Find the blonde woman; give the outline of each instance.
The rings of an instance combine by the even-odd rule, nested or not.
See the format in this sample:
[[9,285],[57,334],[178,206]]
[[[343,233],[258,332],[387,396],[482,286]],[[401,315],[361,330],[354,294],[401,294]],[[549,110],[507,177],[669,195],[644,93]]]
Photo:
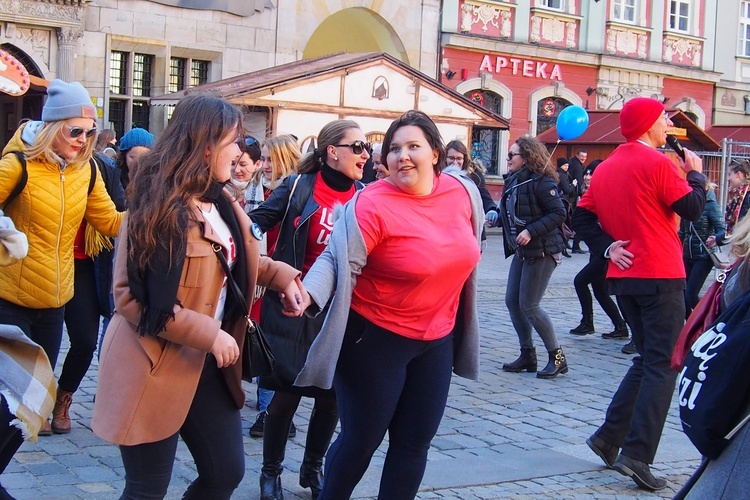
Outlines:
[[[102,177],[90,163],[96,137],[96,112],[86,89],[78,82],[69,83],[55,79],[48,88],[48,97],[42,111],[42,121],[27,122],[18,129],[6,147],[0,165],[0,203],[17,228],[28,237],[29,251],[26,257],[5,268],[0,275],[0,324],[18,325],[25,334],[44,349],[54,369],[61,343],[65,305],[74,295],[74,245],[78,230],[84,218],[93,229],[105,236],[116,236],[124,214],[119,213],[107,192]],[[40,434],[47,435],[53,433],[50,424],[45,422]],[[23,186],[23,162],[28,178]],[[13,192],[19,187],[24,187],[20,192]]]

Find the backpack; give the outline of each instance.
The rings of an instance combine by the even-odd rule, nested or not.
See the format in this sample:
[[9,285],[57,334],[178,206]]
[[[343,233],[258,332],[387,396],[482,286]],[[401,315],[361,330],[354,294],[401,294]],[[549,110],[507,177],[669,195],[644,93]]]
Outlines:
[[[15,154],[21,165],[22,169],[21,177],[18,183],[10,193],[3,206],[3,209],[7,208],[11,203],[24,189],[28,181],[28,174],[25,155],[17,150],[12,153]],[[89,161],[90,162],[91,172],[90,181],[87,194],[91,193],[95,184],[97,172],[97,167],[95,161],[92,156]]]

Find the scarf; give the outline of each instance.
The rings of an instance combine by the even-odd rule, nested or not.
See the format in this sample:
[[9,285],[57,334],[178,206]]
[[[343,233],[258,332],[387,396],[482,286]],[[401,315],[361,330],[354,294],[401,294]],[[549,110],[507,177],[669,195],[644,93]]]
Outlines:
[[[179,242],[160,242],[159,247],[152,257],[145,272],[137,273],[129,256],[127,267],[130,292],[142,308],[137,332],[142,335],[156,335],[165,330],[170,319],[174,319],[174,305],[182,306],[177,297],[178,288],[184,265],[186,241]],[[225,184],[213,181],[206,192],[199,199],[216,205],[223,220],[227,223],[233,238],[236,242],[237,256],[232,274],[243,295],[247,289],[247,277],[245,253],[242,234],[229,199],[221,194]],[[228,294],[225,307],[224,320],[235,319],[238,314],[244,314],[232,294]],[[188,228],[188,210],[179,216],[178,224]],[[168,251],[170,247],[174,249],[171,260]]]
[[55,378],[48,358],[43,349],[26,336],[20,328],[14,325],[0,325],[0,372],[2,376],[0,380],[0,392],[5,400],[11,414],[16,417],[9,424],[20,429],[25,440],[36,441],[39,430],[50,414],[55,403]]
[[281,178],[277,179],[276,181],[272,182],[264,176],[262,176],[261,179],[261,183],[265,189],[268,189],[272,191],[276,189],[282,182],[285,179]]

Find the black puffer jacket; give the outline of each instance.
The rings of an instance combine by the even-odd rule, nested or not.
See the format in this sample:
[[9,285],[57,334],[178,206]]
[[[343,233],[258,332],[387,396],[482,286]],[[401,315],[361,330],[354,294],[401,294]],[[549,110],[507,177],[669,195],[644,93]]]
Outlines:
[[[566,217],[566,210],[560,197],[557,184],[552,177],[535,174],[525,166],[516,173],[508,175],[498,209],[503,227],[503,235],[506,258],[517,253],[522,258],[538,258],[562,252],[564,244],[560,227]],[[519,246],[515,241],[516,236],[526,228],[531,236],[531,240],[526,246]]]

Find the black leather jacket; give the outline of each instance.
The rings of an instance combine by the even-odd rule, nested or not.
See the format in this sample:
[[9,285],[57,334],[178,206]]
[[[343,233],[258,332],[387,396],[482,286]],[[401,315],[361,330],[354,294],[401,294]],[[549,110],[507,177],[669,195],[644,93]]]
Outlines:
[[[525,165],[520,171],[507,177],[504,190],[498,207],[503,227],[503,235],[506,258],[516,253],[522,258],[538,258],[562,252],[564,244],[560,227],[566,216],[566,210],[560,197],[557,184],[552,177],[535,175]],[[531,234],[531,240],[526,246],[520,246],[515,243],[515,236],[525,229]],[[510,220],[510,207],[514,215],[514,220]]]
[[[250,219],[266,232],[280,223],[279,237],[272,258],[286,263],[301,271],[304,265],[310,218],[321,207],[315,202],[313,194],[317,173],[291,175],[286,178],[260,206],[250,212]],[[320,330],[326,314],[321,314],[314,318],[304,316],[300,318],[292,318],[283,316],[281,302],[277,293],[268,288],[263,298],[261,325],[276,358],[273,376],[260,377],[260,387],[277,391],[293,392],[297,394],[314,397],[324,391],[312,388],[296,388],[292,385],[297,374],[304,364],[309,347]],[[356,189],[361,189],[365,185],[355,180]]]

